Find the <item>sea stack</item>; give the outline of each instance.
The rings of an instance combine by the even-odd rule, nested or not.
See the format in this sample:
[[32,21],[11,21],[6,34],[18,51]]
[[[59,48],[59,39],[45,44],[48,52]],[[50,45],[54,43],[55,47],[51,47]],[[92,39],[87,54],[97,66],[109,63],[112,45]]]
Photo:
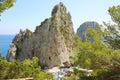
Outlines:
[[[77,33],[83,42],[84,41],[88,38],[86,37],[88,37],[86,33],[87,29],[90,28],[97,30],[98,30],[99,26],[100,25],[96,22],[92,21],[89,21],[85,22],[82,24],[80,26],[77,30]],[[93,39],[91,37],[90,41],[93,42]]]
[[26,59],[28,58],[32,58],[33,56],[37,56],[39,58],[39,62],[40,66],[44,67],[48,67],[48,68],[56,66],[59,66],[67,62],[68,63],[70,63],[70,56],[72,56],[74,55],[72,49],[74,33],[72,19],[71,21],[71,16],[69,12],[68,13],[64,4],[60,2],[60,3],[53,8],[52,13],[50,18],[46,19],[38,26],[36,28],[34,32],[32,32],[28,29],[24,30],[25,31],[20,30],[20,31],[15,37],[12,42],[13,45],[15,45],[16,49],[14,52],[15,52],[15,55],[12,60],[11,58],[11,54],[14,54],[10,50],[7,55],[7,60],[9,61],[13,60],[17,60],[21,61]]

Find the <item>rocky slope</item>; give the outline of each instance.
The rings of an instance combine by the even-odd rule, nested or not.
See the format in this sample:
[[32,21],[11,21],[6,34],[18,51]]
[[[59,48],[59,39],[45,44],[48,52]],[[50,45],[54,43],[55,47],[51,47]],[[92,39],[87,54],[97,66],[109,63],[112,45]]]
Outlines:
[[[89,21],[90,22],[85,22],[82,24],[80,26],[77,30],[77,34],[80,36],[82,41],[86,40],[87,36],[85,33],[86,33],[87,28],[92,28],[96,30],[98,29],[99,25],[97,22]],[[92,37],[91,40],[92,42]]]
[[[66,8],[63,3],[60,2],[59,4],[54,7],[50,18],[46,19],[42,22],[41,21],[41,25],[37,26],[35,32],[31,32],[31,31],[27,29],[24,31],[20,30],[19,34],[16,35],[12,43],[14,46],[9,49],[7,56],[7,60],[9,61],[18,60],[23,60],[27,58],[33,58],[31,57],[36,56],[38,57],[40,61],[40,65],[43,67],[49,67],[49,68],[54,66],[61,65],[64,63],[70,63],[70,61],[69,57],[72,56],[73,56],[72,47],[73,38],[74,34],[73,25],[71,20],[71,16],[69,12],[67,12]],[[13,47],[16,49],[12,51]]]

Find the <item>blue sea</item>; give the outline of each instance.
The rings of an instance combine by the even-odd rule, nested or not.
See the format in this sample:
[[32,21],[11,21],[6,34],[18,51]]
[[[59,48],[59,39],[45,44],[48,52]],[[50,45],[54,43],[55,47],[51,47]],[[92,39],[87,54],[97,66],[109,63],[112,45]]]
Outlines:
[[0,35],[0,51],[2,54],[2,56],[6,57],[10,44],[15,36],[16,35]]

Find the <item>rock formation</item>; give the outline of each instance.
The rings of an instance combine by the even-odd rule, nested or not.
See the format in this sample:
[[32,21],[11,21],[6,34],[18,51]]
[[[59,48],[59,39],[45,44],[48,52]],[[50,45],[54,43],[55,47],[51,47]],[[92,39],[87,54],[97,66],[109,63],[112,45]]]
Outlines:
[[15,59],[16,53],[17,48],[16,47],[13,42],[12,44],[11,42],[10,47],[8,51],[9,55],[8,53],[7,58],[9,57],[9,61],[13,61]]
[[[98,30],[99,24],[96,22],[91,22],[93,21],[89,22],[85,22],[82,24],[80,26],[77,30],[77,34],[80,36],[82,41],[85,41],[87,37],[86,32],[87,28],[92,28],[96,30]],[[93,41],[92,37],[90,40]]]
[[[70,63],[70,61],[69,57],[72,56],[73,56],[72,47],[73,38],[74,34],[73,25],[71,20],[71,16],[69,12],[67,12],[66,8],[63,3],[60,2],[59,4],[54,7],[50,18],[44,20],[41,24],[42,25],[37,26],[35,32],[31,32],[31,31],[27,29],[24,31],[20,30],[19,34],[16,35],[12,43],[16,46],[17,50],[16,48],[15,56],[12,60],[21,60],[19,61],[29,58],[33,58],[31,57],[36,56],[38,57],[40,61],[40,65],[43,67],[49,67],[49,68],[54,66],[61,65],[66,62]],[[10,52],[8,52],[7,59],[9,61],[11,61],[11,57],[9,54],[13,54]],[[11,49],[10,47],[9,51]]]

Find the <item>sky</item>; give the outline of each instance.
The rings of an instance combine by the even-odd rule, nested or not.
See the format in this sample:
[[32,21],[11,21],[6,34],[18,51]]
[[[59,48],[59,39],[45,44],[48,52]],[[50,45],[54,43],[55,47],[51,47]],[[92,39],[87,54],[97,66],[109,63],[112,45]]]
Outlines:
[[47,18],[51,17],[51,13],[54,6],[60,2],[63,2],[67,8],[67,9],[70,13],[72,17],[73,25],[74,30],[76,31],[79,26],[83,23],[87,21],[95,21],[99,23],[100,24],[102,24],[103,21],[107,22],[111,21],[111,18],[108,12],[107,13],[108,8],[114,5],[115,6],[119,5],[120,4],[120,0],[16,0],[16,1],[13,7],[9,9],[2,13],[2,15],[0,17],[1,21],[0,22],[0,34],[17,34],[21,28],[22,29],[25,30],[27,28],[31,30],[32,31],[34,31],[36,26],[41,24],[41,22],[45,20]]

